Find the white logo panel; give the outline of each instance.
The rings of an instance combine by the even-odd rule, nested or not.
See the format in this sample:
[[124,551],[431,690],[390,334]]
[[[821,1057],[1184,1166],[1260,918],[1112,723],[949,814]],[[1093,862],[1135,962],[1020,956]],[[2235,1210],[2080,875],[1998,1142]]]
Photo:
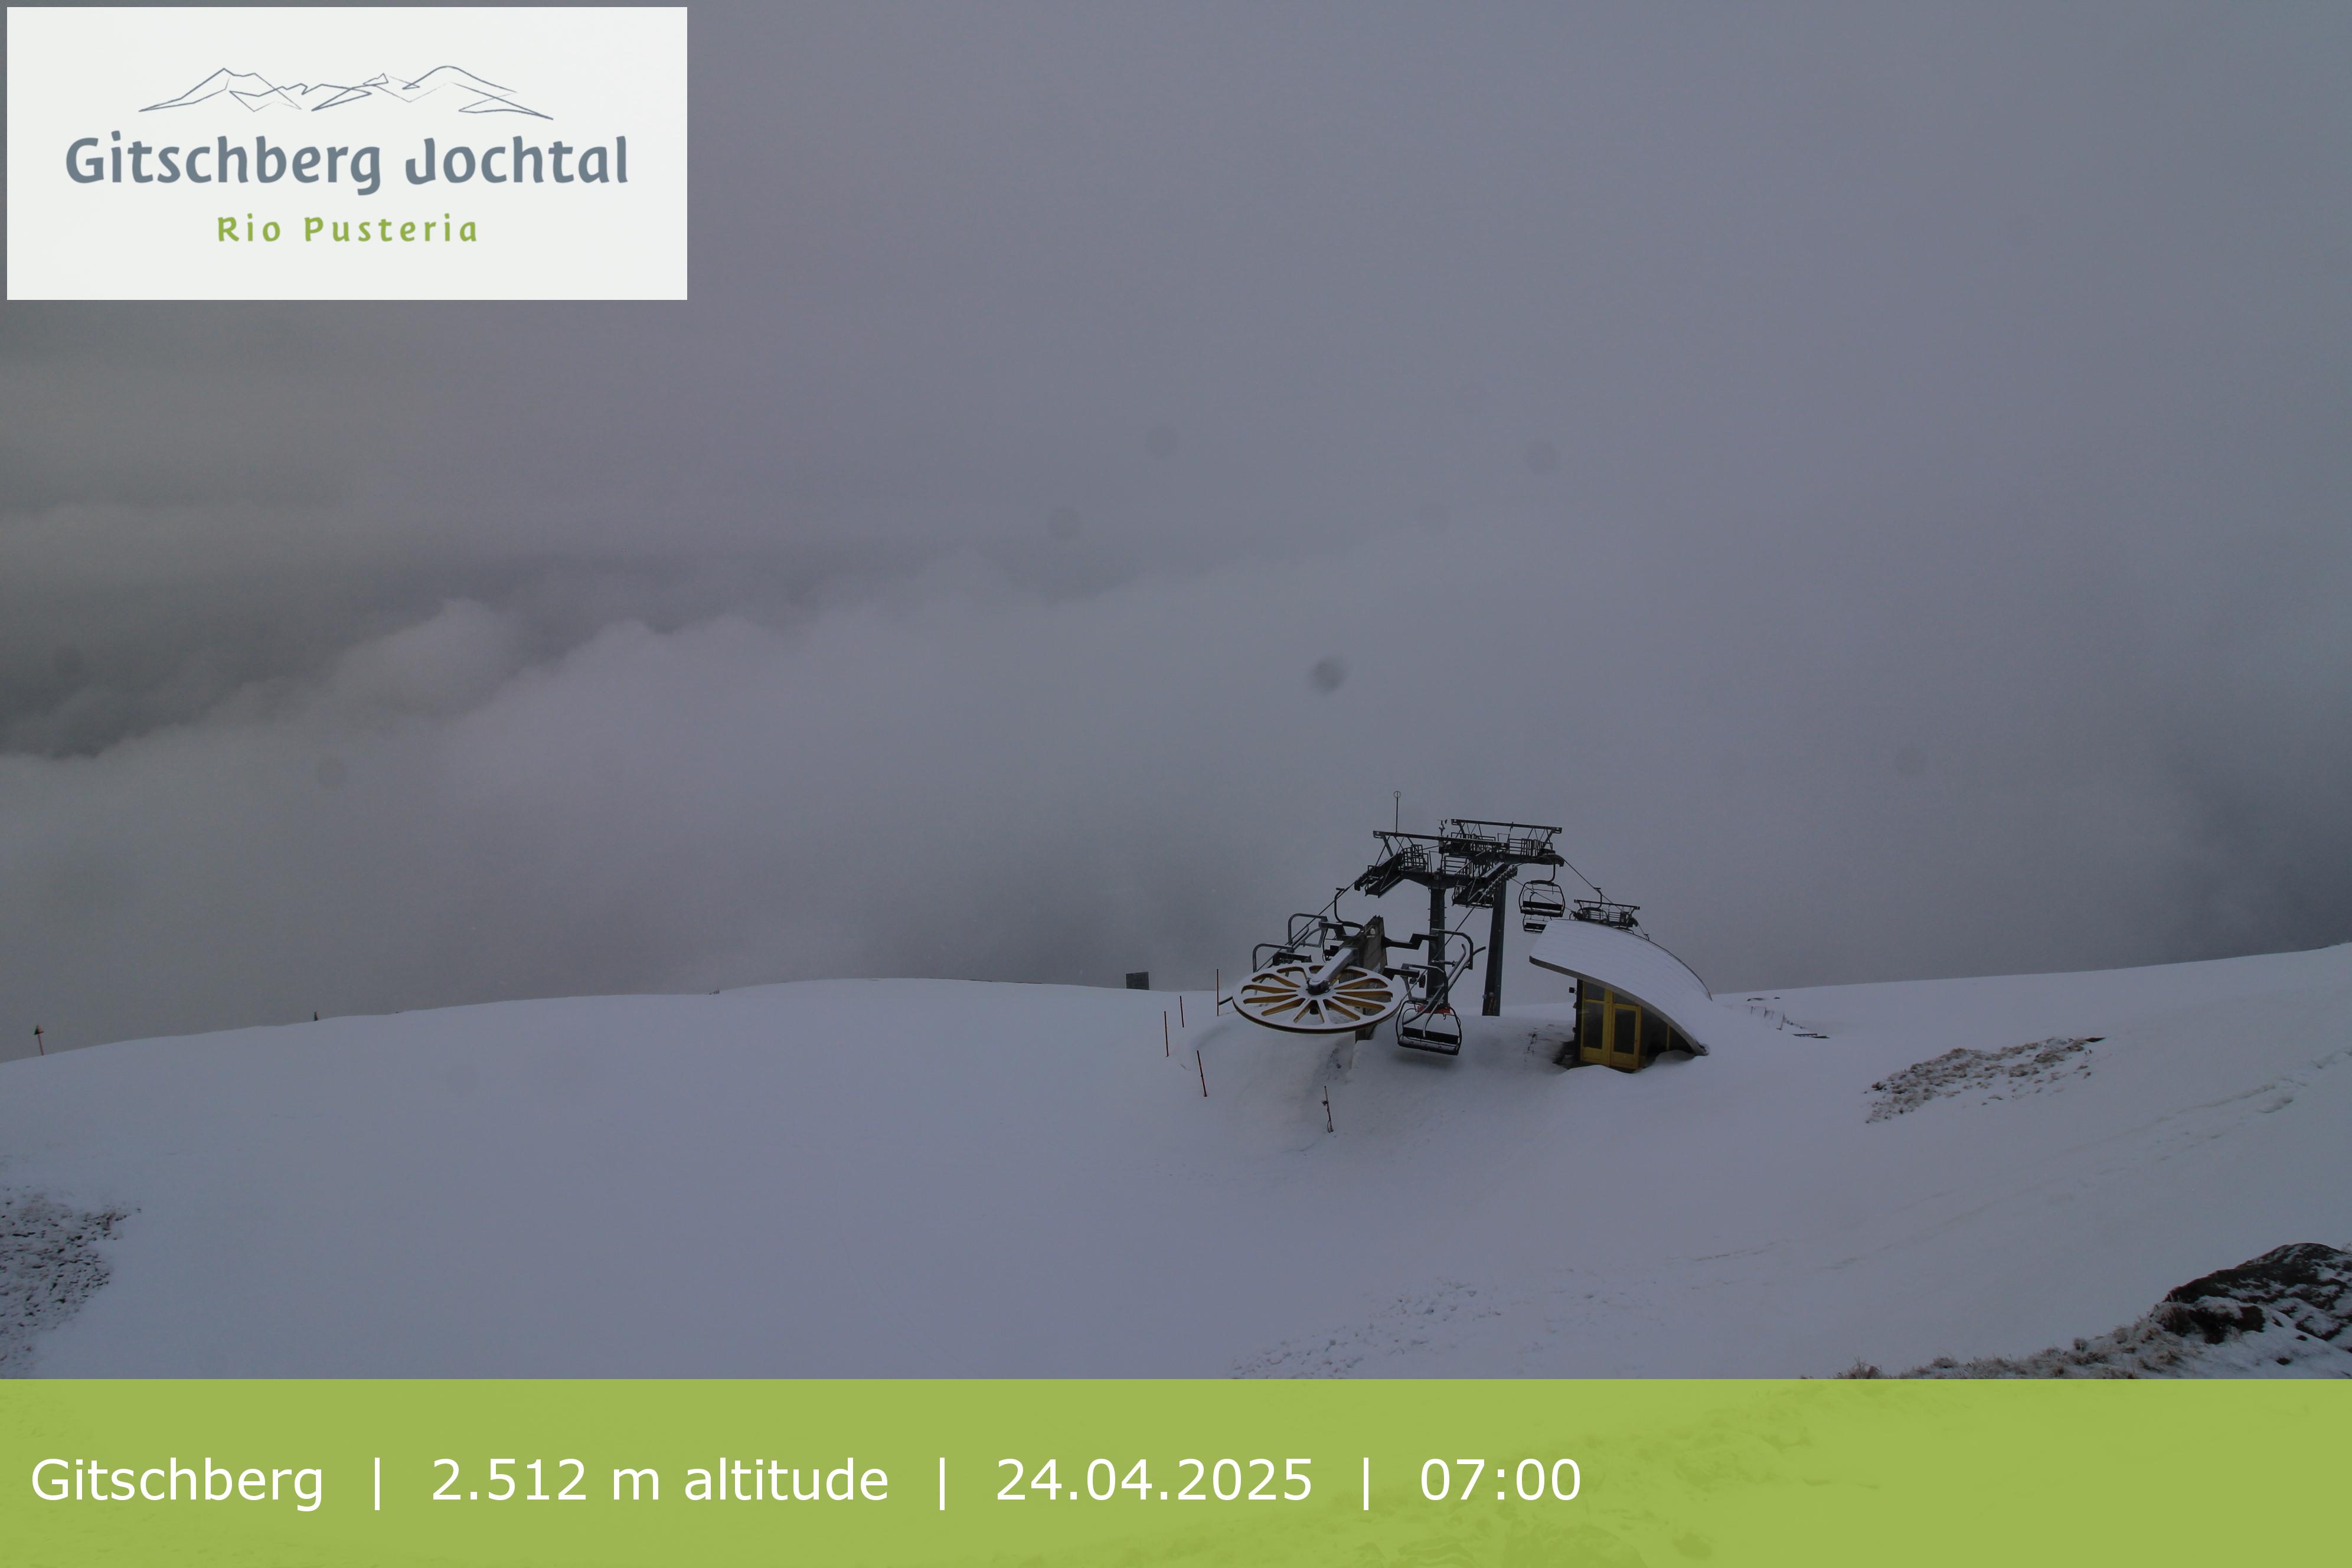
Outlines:
[[8,8],[8,300],[684,300],[688,284],[687,12],[681,8]]

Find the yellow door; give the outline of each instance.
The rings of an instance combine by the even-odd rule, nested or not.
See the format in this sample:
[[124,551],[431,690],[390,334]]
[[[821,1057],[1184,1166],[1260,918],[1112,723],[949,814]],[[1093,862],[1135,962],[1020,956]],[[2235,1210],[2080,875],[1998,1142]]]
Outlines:
[[1580,1004],[1579,1059],[1585,1064],[1606,1065],[1629,1072],[1641,1067],[1641,1008],[1637,1002],[1606,989],[1591,986]]
[[1607,1065],[1627,1071],[1636,1070],[1641,1065],[1641,1009],[1637,1005],[1615,999],[1612,993],[1612,1005],[1610,1009],[1611,1028],[1607,1047]]

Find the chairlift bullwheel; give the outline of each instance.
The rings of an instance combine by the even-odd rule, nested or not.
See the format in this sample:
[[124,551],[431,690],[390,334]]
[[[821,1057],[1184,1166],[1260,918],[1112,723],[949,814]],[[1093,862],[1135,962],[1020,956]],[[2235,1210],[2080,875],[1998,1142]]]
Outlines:
[[1316,967],[1304,963],[1274,964],[1249,976],[1236,989],[1233,1001],[1237,1011],[1251,1021],[1277,1030],[1313,1034],[1353,1032],[1377,1025],[1396,1013],[1407,998],[1401,982],[1381,973],[1358,966],[1340,968],[1319,990],[1315,984]]

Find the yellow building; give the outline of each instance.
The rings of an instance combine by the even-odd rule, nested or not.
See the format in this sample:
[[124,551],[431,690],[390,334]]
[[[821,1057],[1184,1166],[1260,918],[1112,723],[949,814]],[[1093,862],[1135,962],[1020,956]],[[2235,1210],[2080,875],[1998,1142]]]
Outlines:
[[1642,935],[1612,926],[1571,919],[1553,922],[1533,945],[1528,959],[1537,965],[1573,977],[1578,984],[1578,1026],[1573,1065],[1604,1065],[1624,1071],[1638,1071],[1669,1050],[1707,1055],[1710,1038],[1722,1034],[1733,1016],[1711,997],[1703,982],[1674,954]]
[[1609,1066],[1626,1071],[1639,1070],[1668,1049],[1704,1054],[1659,1008],[1645,1006],[1638,996],[1603,985],[1589,977],[1579,976],[1578,1029],[1575,1046],[1579,1064]]

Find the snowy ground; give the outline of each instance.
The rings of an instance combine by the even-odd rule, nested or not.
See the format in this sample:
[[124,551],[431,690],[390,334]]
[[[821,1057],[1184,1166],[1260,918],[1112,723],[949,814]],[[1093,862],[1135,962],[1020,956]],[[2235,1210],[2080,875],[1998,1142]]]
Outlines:
[[[927,982],[803,984],[704,995],[518,1003],[117,1045],[0,1065],[0,1203],[38,1222],[89,1293],[0,1331],[0,1363],[49,1374],[1784,1374],[2034,1353],[2136,1319],[2173,1287],[2288,1243],[2352,1241],[2352,948],[2135,971],[1845,987],[1774,994],[1736,1045],[1634,1075],[1555,1066],[1564,1008],[1479,1021],[1459,1061],[1212,1024],[1198,993],[1163,1057],[1159,993]],[[1900,1074],[1959,1049],[1958,1085],[1873,1121]],[[2097,1037],[2026,1076],[2036,1093],[2003,1092],[2010,1065]],[[16,1256],[28,1303],[52,1280],[28,1242]]]

